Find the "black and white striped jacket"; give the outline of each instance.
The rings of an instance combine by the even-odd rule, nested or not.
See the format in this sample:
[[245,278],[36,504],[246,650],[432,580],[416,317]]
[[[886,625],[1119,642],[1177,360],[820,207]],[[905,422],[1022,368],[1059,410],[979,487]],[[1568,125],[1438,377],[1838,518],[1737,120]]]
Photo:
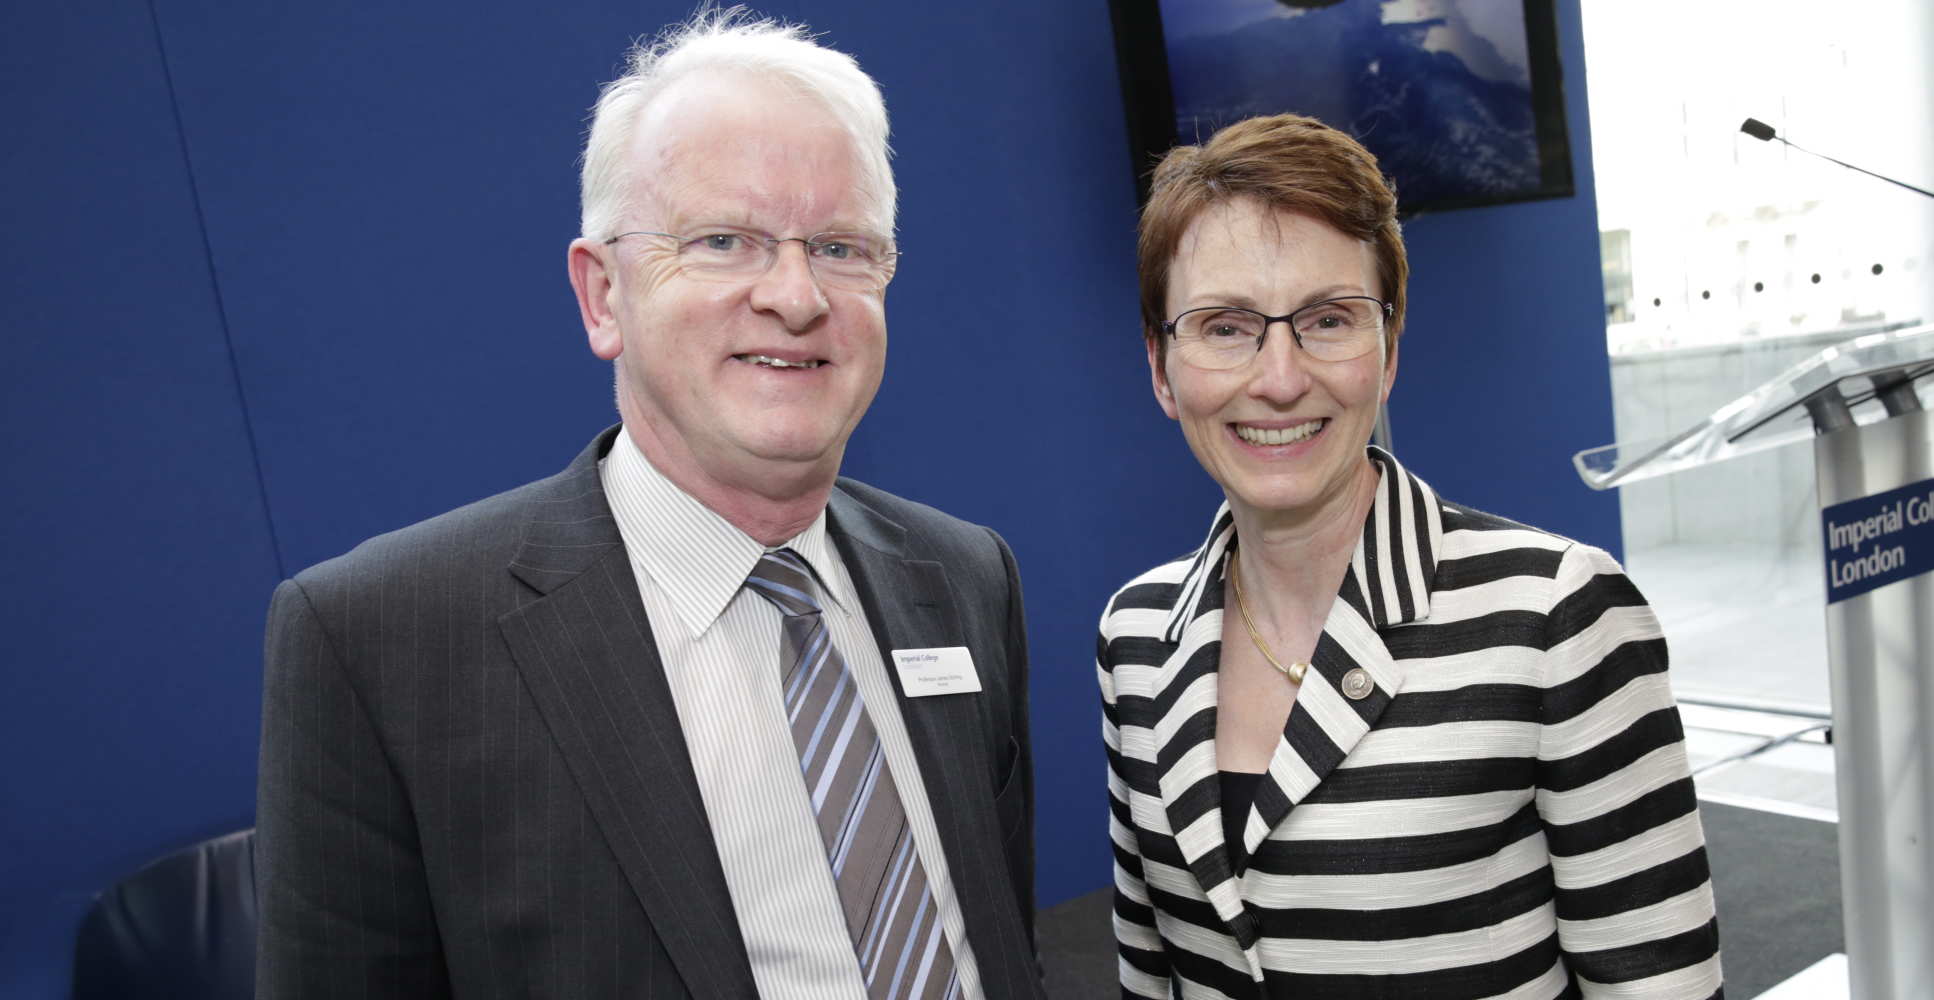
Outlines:
[[[1114,595],[1101,621],[1098,649],[1115,857],[1115,917],[1124,997],[1713,997],[1721,994],[1717,934],[1703,836],[1658,624],[1638,592],[1606,552],[1442,500],[1384,451],[1369,449],[1382,474],[1376,501],[1238,845],[1224,844],[1214,743],[1225,562],[1237,539],[1226,503],[1199,551],[1139,576]],[[1345,697],[1343,678],[1360,667],[1375,684],[1362,698]]]

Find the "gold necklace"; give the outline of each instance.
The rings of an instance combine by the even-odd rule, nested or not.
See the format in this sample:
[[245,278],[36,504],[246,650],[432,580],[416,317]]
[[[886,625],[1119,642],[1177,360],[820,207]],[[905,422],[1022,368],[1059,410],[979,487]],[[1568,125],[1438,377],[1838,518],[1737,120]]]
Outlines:
[[1293,662],[1285,666],[1272,653],[1254,624],[1244,602],[1239,577],[1239,559],[1235,553],[1230,554],[1230,581],[1244,625],[1252,641],[1270,665],[1288,678],[1291,683],[1300,685],[1311,663],[1303,661]]

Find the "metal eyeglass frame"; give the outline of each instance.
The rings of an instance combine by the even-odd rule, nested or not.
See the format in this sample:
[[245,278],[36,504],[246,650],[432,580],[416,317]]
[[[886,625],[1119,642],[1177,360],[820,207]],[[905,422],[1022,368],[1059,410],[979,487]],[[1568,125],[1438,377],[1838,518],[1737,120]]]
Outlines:
[[1394,315],[1394,303],[1369,296],[1339,296],[1310,303],[1287,314],[1276,316],[1270,316],[1257,310],[1233,306],[1211,305],[1186,310],[1173,319],[1162,322],[1161,328],[1164,333],[1179,342],[1178,325],[1182,318],[1192,313],[1209,311],[1222,312],[1240,312],[1254,315],[1263,321],[1262,329],[1256,340],[1256,349],[1259,354],[1267,338],[1270,327],[1279,322],[1289,323],[1292,337],[1299,348],[1307,352],[1300,335],[1297,331],[1294,317],[1309,310],[1341,301],[1364,300],[1376,303],[1380,308],[1384,322]]
[[[733,227],[730,232],[763,240],[769,251],[765,268],[761,269],[757,274],[765,274],[776,261],[778,244],[786,242],[799,242],[806,251],[809,265],[816,249],[836,244],[831,241],[821,241],[819,236],[846,235],[834,230],[803,237],[776,237]],[[613,245],[625,237],[638,235],[664,237],[678,242],[680,249],[703,236],[696,237],[658,231],[628,231],[613,236],[603,241],[603,245]],[[897,269],[897,259],[904,252],[896,248],[884,252],[875,264],[880,270],[883,285],[893,277]],[[855,232],[850,235],[866,235]]]

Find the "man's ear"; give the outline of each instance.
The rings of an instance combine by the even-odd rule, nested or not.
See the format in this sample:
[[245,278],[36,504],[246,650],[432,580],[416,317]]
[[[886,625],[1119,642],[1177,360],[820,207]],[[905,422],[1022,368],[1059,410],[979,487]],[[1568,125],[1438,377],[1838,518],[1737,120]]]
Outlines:
[[1172,419],[1177,419],[1177,410],[1172,389],[1167,379],[1163,361],[1156,338],[1144,337],[1154,394],[1165,413]]
[[608,258],[609,247],[584,238],[573,240],[567,251],[567,267],[591,350],[601,360],[614,360],[623,350],[622,333],[614,307],[615,293],[612,271],[615,261]]

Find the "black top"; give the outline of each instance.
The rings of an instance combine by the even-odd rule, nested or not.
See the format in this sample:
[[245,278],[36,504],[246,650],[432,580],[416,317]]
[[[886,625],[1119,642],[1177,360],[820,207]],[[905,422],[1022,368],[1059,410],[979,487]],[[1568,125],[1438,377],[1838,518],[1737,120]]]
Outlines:
[[1262,778],[1262,773],[1224,771],[1219,771],[1222,815],[1226,843],[1232,856],[1242,841],[1241,834]]

